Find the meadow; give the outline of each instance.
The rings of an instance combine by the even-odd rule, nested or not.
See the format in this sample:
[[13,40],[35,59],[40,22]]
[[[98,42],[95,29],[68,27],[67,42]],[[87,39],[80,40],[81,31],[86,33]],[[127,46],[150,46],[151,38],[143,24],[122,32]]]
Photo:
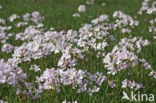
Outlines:
[[[156,0],[0,0],[0,103],[149,103],[155,103],[156,99]],[[133,98],[132,94],[136,94],[135,98]],[[123,98],[127,95],[130,98]]]

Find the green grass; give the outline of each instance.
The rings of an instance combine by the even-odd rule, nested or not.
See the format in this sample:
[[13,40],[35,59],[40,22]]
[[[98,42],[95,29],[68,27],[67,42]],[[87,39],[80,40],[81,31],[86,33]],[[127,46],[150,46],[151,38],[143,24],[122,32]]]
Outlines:
[[[85,3],[86,0],[0,0],[0,4],[2,4],[4,8],[0,12],[0,17],[4,18],[8,18],[11,14],[15,13],[21,16],[27,12],[39,11],[45,17],[44,24],[46,29],[53,27],[59,31],[63,29],[66,30],[71,29],[78,30],[82,24],[86,23],[90,23],[91,20],[94,19],[104,13],[108,14],[110,16],[110,20],[113,21],[112,15],[114,11],[119,10],[123,11],[123,12],[133,16],[137,15],[140,22],[140,26],[133,29],[131,35],[123,35],[120,31],[112,32],[116,39],[116,40],[110,43],[111,46],[108,49],[110,52],[114,45],[118,43],[121,38],[126,37],[133,36],[131,37],[137,36],[141,36],[148,40],[152,43],[143,49],[143,50],[139,55],[140,58],[145,58],[152,66],[152,68],[156,70],[156,41],[153,40],[153,34],[148,33],[148,21],[156,16],[143,15],[139,17],[136,12],[141,6],[142,0],[95,0],[95,4],[87,7],[87,11],[81,14],[81,17],[76,19],[72,17],[72,14],[76,12],[79,5]],[[137,67],[128,69],[127,71],[122,71],[115,76],[110,76],[109,79],[114,80],[118,83],[117,88],[113,89],[109,87],[107,82],[102,85],[100,92],[96,93],[90,96],[89,94],[85,93],[78,94],[70,87],[62,87],[60,93],[56,93],[56,91],[45,91],[40,95],[40,99],[36,101],[32,101],[31,99],[20,99],[13,91],[13,87],[6,88],[5,85],[0,86],[0,99],[2,98],[10,103],[60,103],[64,100],[72,101],[76,100],[80,103],[127,103],[127,101],[121,101],[122,96],[121,81],[127,78],[127,73],[130,72],[131,74],[129,78],[136,81],[144,84],[146,88],[139,91],[142,93],[151,94],[151,93],[156,95],[156,81],[151,77],[147,76],[148,72],[138,65]],[[34,60],[31,62],[25,62],[20,64],[24,72],[27,73],[29,78],[28,81],[33,82],[35,79],[35,73],[28,70],[31,64],[37,64],[41,67],[43,72],[47,68],[53,67],[57,67],[57,62],[61,55],[56,55],[52,54],[38,60]],[[95,57],[94,52],[87,55],[88,61],[89,62],[79,61],[78,68],[87,70],[92,73],[94,73],[98,71],[106,74],[106,71],[103,66],[101,58],[97,59]],[[11,54],[7,54],[3,52],[0,52],[0,59],[5,58],[7,61],[7,58],[11,57]],[[8,40],[8,42],[15,45],[20,45],[21,41],[15,42],[13,38]],[[101,6],[102,2],[106,2],[106,6]],[[21,30],[16,29],[12,32],[17,32]],[[130,92],[130,89],[126,89],[125,91]],[[143,19],[146,17],[148,20]],[[1,43],[0,46],[1,48]]]

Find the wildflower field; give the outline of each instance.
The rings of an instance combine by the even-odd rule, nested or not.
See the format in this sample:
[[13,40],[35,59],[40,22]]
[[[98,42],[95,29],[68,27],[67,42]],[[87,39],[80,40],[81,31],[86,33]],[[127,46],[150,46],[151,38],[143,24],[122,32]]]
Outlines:
[[155,103],[156,101],[156,0],[0,0],[0,103]]

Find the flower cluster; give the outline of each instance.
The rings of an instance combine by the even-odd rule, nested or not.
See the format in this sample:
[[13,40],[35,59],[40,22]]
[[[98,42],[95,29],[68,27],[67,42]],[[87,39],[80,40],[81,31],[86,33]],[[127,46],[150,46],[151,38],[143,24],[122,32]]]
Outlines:
[[121,11],[116,11],[113,13],[113,17],[117,20],[115,20],[114,28],[116,31],[117,28],[121,29],[122,34],[123,33],[127,33],[125,32],[130,33],[131,31],[132,30],[128,27],[134,28],[132,27],[138,26],[139,22],[140,21],[135,20],[130,16],[125,14]]
[[[76,17],[80,17],[80,13],[82,13],[82,12],[86,12],[86,5],[93,5],[95,0],[88,0],[85,2],[85,4],[81,4],[81,5],[79,5],[79,7],[78,7],[78,12],[73,14],[72,16],[76,18]],[[85,4],[87,4],[85,5]]]
[[80,17],[80,14],[78,13],[82,13],[86,11],[86,6],[84,5],[79,5],[78,10],[78,12],[73,14],[73,17]]
[[101,16],[91,21],[92,23],[92,24],[96,25],[100,23],[104,23],[104,21],[109,21],[109,19],[108,15],[104,14],[101,14],[103,15],[99,15]]
[[33,96],[34,92],[32,89],[33,89],[33,87],[31,83],[26,82],[27,77],[26,73],[24,73],[22,69],[19,67],[18,66],[14,61],[13,59],[8,59],[8,60],[6,63],[2,58],[0,61],[0,84],[4,84],[9,85],[15,88],[15,91],[17,95],[21,94],[27,96],[25,97],[32,96]]
[[148,62],[144,59],[139,59],[140,62],[142,66],[143,67],[147,70],[150,71],[149,75],[147,76],[151,76],[156,79],[156,73],[152,68],[152,66],[148,63],[150,62]]
[[20,22],[16,24],[16,27],[21,27],[29,24],[26,22]]
[[89,5],[93,5],[95,0],[90,0],[86,1],[86,4]]
[[13,51],[14,47],[10,44],[7,43],[3,44],[3,45],[1,49],[1,51],[8,53],[12,51]]
[[[138,14],[142,15],[143,13],[144,12],[150,15],[151,14],[152,14],[156,13],[156,1],[152,1],[154,2],[151,1],[153,0],[144,0],[144,2],[142,2],[142,6],[138,12]],[[151,2],[152,2],[152,7],[151,5],[150,7],[150,1]]]
[[9,21],[12,22],[15,20],[19,18],[20,17],[16,14],[12,14],[9,18]]
[[128,87],[132,89],[136,88],[134,89],[137,90],[141,88],[144,88],[143,84],[139,83],[141,84],[134,82],[136,81],[132,81],[130,80],[127,79],[123,80],[122,84],[122,88],[127,88]]
[[150,25],[149,28],[149,32],[151,32],[155,34],[154,39],[156,39],[156,25],[155,27],[156,23],[156,18],[154,19],[153,19],[149,21]]
[[107,81],[109,82],[109,86],[112,88],[116,87],[117,85],[114,80],[110,80],[112,81]]
[[139,58],[134,54],[135,50],[138,54],[141,50],[142,46],[144,46],[149,45],[149,41],[147,40],[143,40],[143,39],[139,37],[135,37],[131,39],[125,38],[124,38],[113,48],[112,52],[108,53],[105,57],[103,61],[105,65],[105,68],[108,69],[108,74],[112,74],[114,75],[119,71],[123,69],[127,69],[129,67],[134,67],[137,63],[138,65],[139,60],[138,60]]
[[[12,14],[9,18],[9,22],[13,22],[17,19],[23,19],[17,23],[14,23],[14,26],[6,26],[6,20],[0,17],[0,30],[1,52],[12,53],[12,57],[5,61],[2,59],[0,59],[0,84],[8,84],[16,88],[16,95],[23,94],[27,97],[31,96],[33,100],[37,100],[41,92],[45,90],[56,90],[57,92],[61,92],[62,86],[70,86],[79,93],[86,92],[91,95],[92,94],[99,91],[103,83],[108,79],[108,85],[112,88],[118,87],[115,80],[111,80],[107,77],[101,72],[94,73],[92,74],[81,68],[76,67],[78,63],[78,59],[82,59],[87,61],[86,53],[91,53],[92,51],[98,60],[100,56],[103,60],[103,65],[107,71],[108,75],[110,74],[114,75],[120,71],[133,67],[140,63],[145,69],[150,71],[149,76],[156,78],[156,72],[152,68],[152,67],[145,59],[141,59],[137,56],[141,51],[143,47],[149,45],[150,43],[149,41],[140,37],[126,38],[122,38],[119,43],[114,46],[111,52],[106,51],[108,46],[116,39],[111,33],[110,31],[114,31],[120,28],[122,33],[131,32],[131,28],[133,28],[139,25],[139,21],[136,20],[132,17],[126,14],[121,11],[116,11],[112,14],[116,22],[110,22],[108,14],[103,14],[96,18],[92,20],[90,24],[84,24],[77,30],[73,30],[71,29],[66,31],[62,30],[56,32],[54,28],[45,29],[43,23],[44,17],[37,11],[30,13],[26,13],[21,17],[16,14]],[[57,68],[46,69],[40,76],[36,76],[35,86],[32,84],[26,81],[28,77],[18,65],[20,63],[28,61],[31,62],[32,59],[36,60],[48,55],[52,55],[53,52],[56,55],[60,54],[57,64]],[[156,2],[153,2],[151,8],[148,6],[149,0],[145,0],[143,3],[139,13],[142,14],[143,11],[147,11],[148,14],[153,14],[156,10],[155,8]],[[122,82],[122,88],[126,88],[128,87],[137,90],[144,87],[143,85],[127,79]],[[15,37],[15,40],[23,41],[21,45],[15,46],[6,41],[11,37]],[[74,17],[80,17],[79,13],[86,12],[86,5],[82,4],[78,8],[78,13],[73,14]],[[150,21],[149,32],[153,32],[156,33],[155,26],[156,20],[154,19]],[[41,72],[41,68],[35,64],[31,64],[29,70],[32,70],[36,72]],[[24,26],[24,30],[17,33],[11,32],[13,33],[7,32],[14,27],[19,28]],[[94,4],[94,0],[86,1],[87,6]],[[63,103],[70,103],[65,100]],[[25,91],[23,87],[27,88]],[[78,103],[76,101],[72,103]]]
[[14,86],[18,85],[19,80],[20,81],[22,82],[26,79],[26,75],[21,68],[16,65],[12,59],[9,59],[6,64],[2,58],[0,61],[0,84],[2,84],[6,83],[12,85],[10,86]]
[[72,86],[72,89],[76,89],[78,90],[77,92],[79,93],[87,91],[90,95],[91,94],[95,92],[98,92],[100,89],[100,87],[105,80],[107,79],[103,74],[98,72],[95,74],[91,74],[88,72],[81,70],[76,70],[75,68],[67,69],[68,70],[56,69],[52,68],[50,69],[46,69],[40,77],[37,77],[37,81],[39,86],[39,91],[41,91],[45,89],[50,89],[57,90],[59,93],[61,85],[68,85]]

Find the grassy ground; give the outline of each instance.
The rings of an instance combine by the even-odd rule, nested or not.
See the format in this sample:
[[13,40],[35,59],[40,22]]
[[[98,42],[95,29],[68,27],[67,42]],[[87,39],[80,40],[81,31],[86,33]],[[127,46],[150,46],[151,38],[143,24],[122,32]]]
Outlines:
[[[0,17],[4,18],[8,18],[11,14],[15,13],[19,15],[23,15],[27,12],[39,11],[45,18],[44,23],[46,28],[54,27],[58,31],[63,29],[66,30],[70,29],[74,29],[78,30],[83,23],[90,23],[90,21],[98,16],[103,13],[110,15],[111,22],[114,19],[111,16],[115,10],[120,10],[132,16],[137,15],[136,11],[138,11],[141,6],[142,0],[95,0],[95,4],[87,7],[87,11],[81,15],[81,17],[77,19],[72,17],[73,13],[77,12],[77,7],[81,4],[85,3],[86,0],[0,0],[0,3],[4,6],[3,10],[0,10]],[[44,91],[41,95],[40,99],[37,101],[33,101],[30,99],[25,99],[21,100],[18,96],[14,94],[12,87],[6,89],[2,86],[0,86],[0,98],[7,96],[6,99],[9,103],[30,103],[34,102],[41,103],[61,103],[65,99],[72,101],[76,100],[80,103],[121,103],[125,101],[121,101],[122,96],[121,81],[127,77],[127,72],[131,72],[130,78],[135,81],[143,83],[147,87],[139,92],[149,94],[156,94],[156,81],[151,77],[147,77],[148,72],[139,65],[137,67],[128,69],[127,71],[122,71],[115,76],[110,78],[118,82],[117,88],[111,89],[106,82],[101,88],[100,92],[92,95],[91,96],[86,93],[77,94],[76,91],[71,90],[71,88],[67,87],[62,87],[62,90],[59,94],[54,91]],[[148,25],[147,21],[155,17],[153,16],[144,15],[137,17],[140,22],[139,27],[133,29],[131,35],[131,36],[141,36],[149,40],[151,44],[143,49],[143,52],[138,56],[141,58],[145,58],[152,66],[156,71],[156,41],[153,40],[153,34],[148,33]],[[38,64],[43,70],[52,67],[56,67],[58,59],[61,56],[52,54],[39,60],[35,60],[30,63],[30,62],[21,63],[20,65],[30,78],[29,81],[33,82],[35,78],[34,72],[30,72],[28,69],[30,66],[30,64]],[[84,68],[90,72],[94,73],[98,71],[102,72],[106,75],[106,71],[103,66],[101,59],[96,59],[94,53],[92,53],[87,56],[89,62],[80,61],[78,68]],[[107,51],[111,51],[112,47],[123,37],[129,37],[130,35],[124,35],[117,31],[112,33],[117,39],[110,44],[111,46]],[[7,58],[11,57],[11,54],[9,55],[3,52],[0,52],[0,58]],[[11,38],[8,42],[15,45],[18,45],[22,42],[15,41]],[[106,2],[106,6],[101,6],[102,2]],[[130,92],[130,89],[126,89],[125,91]],[[13,32],[18,32],[19,30],[17,29]],[[145,17],[149,19],[145,21]]]

